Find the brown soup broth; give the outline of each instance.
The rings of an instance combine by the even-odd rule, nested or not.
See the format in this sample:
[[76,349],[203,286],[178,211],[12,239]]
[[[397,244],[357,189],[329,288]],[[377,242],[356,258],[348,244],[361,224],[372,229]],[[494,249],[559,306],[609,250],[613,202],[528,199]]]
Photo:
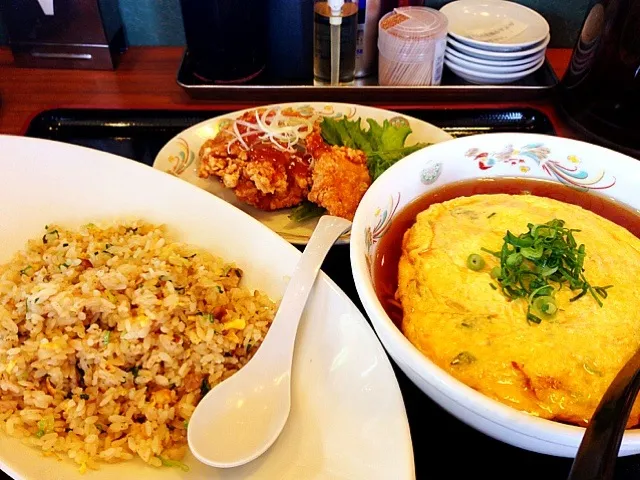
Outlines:
[[539,180],[516,178],[497,178],[467,180],[449,184],[426,193],[403,208],[394,218],[387,232],[380,241],[376,250],[373,266],[374,288],[385,310],[396,325],[400,326],[402,319],[402,309],[394,297],[398,286],[398,265],[401,254],[402,239],[405,233],[415,222],[417,215],[433,204],[439,203],[459,197],[481,194],[529,194],[545,197],[580,206],[597,214],[625,228],[640,239],[640,215],[629,207],[592,191],[580,191],[559,183]]

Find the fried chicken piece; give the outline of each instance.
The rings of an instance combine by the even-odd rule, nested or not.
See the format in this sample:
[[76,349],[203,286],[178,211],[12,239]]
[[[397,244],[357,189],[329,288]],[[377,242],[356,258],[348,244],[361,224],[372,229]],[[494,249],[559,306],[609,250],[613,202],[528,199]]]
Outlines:
[[307,137],[307,149],[313,156],[312,186],[308,196],[309,200],[327,209],[330,214],[352,220],[358,205],[371,183],[371,179],[367,165],[367,159],[364,152],[346,147],[330,146],[324,143],[319,132],[315,131]]
[[269,211],[298,205],[308,196],[311,179],[309,157],[293,152],[281,151],[273,145],[264,143],[256,143],[247,151],[236,141],[228,147],[228,142],[234,138],[231,134],[222,131],[214,138],[204,143],[199,153],[200,161],[198,175],[203,178],[218,177],[225,187],[233,189],[239,200],[263,210]]
[[227,142],[232,139],[231,135],[222,132],[213,139],[207,140],[202,146],[199,152],[200,163],[199,164],[198,175],[202,178],[209,178],[209,176],[218,176],[226,188],[235,188],[238,183],[242,169],[242,165],[246,163],[248,159],[248,152],[244,150],[236,142],[227,150]]

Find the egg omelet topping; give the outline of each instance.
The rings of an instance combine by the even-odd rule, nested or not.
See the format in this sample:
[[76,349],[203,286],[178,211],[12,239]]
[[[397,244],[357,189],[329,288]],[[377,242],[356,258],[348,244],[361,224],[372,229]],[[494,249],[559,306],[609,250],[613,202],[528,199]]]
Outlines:
[[[415,223],[404,235],[398,274],[397,298],[403,309],[402,329],[407,338],[432,361],[464,383],[490,397],[536,416],[578,425],[586,425],[607,388],[619,370],[640,346],[640,290],[636,287],[640,272],[640,240],[622,227],[578,206],[534,195],[493,194],[463,197],[433,205],[418,215]],[[640,424],[640,403],[633,408],[628,427]]]

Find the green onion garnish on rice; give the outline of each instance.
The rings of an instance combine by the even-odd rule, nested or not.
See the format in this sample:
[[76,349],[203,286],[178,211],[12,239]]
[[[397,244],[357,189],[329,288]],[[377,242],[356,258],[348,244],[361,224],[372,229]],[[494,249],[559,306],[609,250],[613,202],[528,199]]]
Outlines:
[[187,465],[180,461],[167,459],[163,457],[159,456],[157,456],[161,461],[163,466],[172,467],[177,467],[184,471],[184,472],[188,472],[189,471],[189,467]]

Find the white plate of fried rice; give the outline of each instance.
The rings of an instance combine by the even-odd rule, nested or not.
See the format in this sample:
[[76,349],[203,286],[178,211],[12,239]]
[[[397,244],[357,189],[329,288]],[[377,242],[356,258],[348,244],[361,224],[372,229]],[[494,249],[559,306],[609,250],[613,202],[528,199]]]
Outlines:
[[186,439],[189,418],[202,395],[243,366],[261,344],[300,252],[271,230],[233,206],[180,179],[132,161],[90,149],[48,141],[0,135],[2,186],[0,190],[0,470],[17,479],[287,479],[414,479],[411,438],[402,397],[391,366],[371,327],[347,296],[324,273],[319,277],[300,324],[294,361],[292,411],[282,435],[266,454],[242,468],[220,470],[200,464],[188,451]]

